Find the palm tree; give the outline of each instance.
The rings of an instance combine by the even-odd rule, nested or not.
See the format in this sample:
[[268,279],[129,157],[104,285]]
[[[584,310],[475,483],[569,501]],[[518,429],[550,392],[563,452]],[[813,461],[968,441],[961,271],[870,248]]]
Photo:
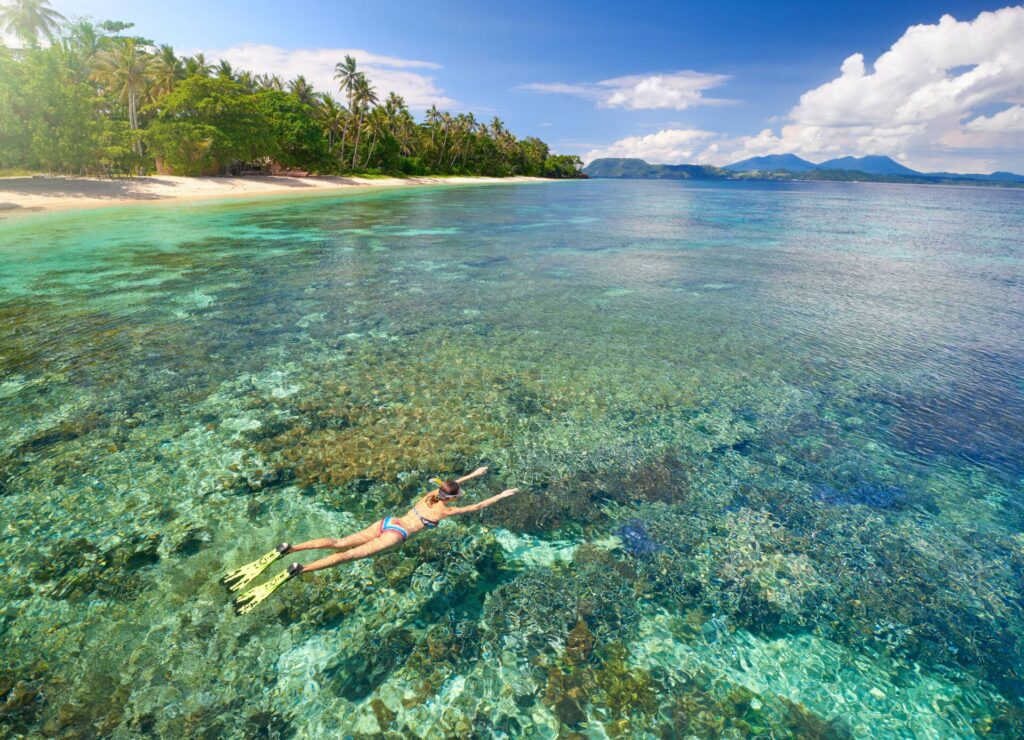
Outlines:
[[383,106],[389,122],[393,122],[406,107],[406,105],[403,97],[393,92],[390,92]]
[[231,64],[226,60],[220,60],[219,64],[215,67],[216,75],[219,78],[230,80],[234,80],[234,71]]
[[383,119],[385,125],[384,129],[394,138],[404,156],[411,156],[414,147],[415,137],[415,122],[412,118],[403,97],[391,91],[381,108]]
[[353,104],[359,112],[358,122],[356,126],[356,137],[354,145],[354,152],[352,162],[353,169],[357,166],[358,149],[362,125],[367,107],[378,102],[375,91],[364,74],[359,73],[354,84],[353,100]]
[[436,105],[432,105],[426,112],[425,117],[425,124],[430,128],[431,134],[431,147],[434,147],[434,136],[437,125],[441,122],[441,114],[436,107]]
[[496,140],[500,138],[505,132],[504,124],[499,117],[494,116],[490,125],[490,135]]
[[86,20],[80,20],[69,28],[66,36],[62,43],[71,61],[69,65],[78,81],[83,81],[89,77],[93,60],[102,47],[102,37],[92,23]]
[[449,135],[453,127],[453,120],[451,116],[448,112],[444,112],[441,116],[441,125],[444,132],[444,138],[438,157],[437,166],[440,167],[444,157],[445,150],[447,146]]
[[350,55],[345,55],[344,62],[340,62],[335,65],[335,72],[334,79],[338,81],[340,91],[346,93],[351,108],[354,85],[359,74],[355,58]]
[[277,75],[260,74],[256,77],[255,81],[259,88],[266,91],[276,90],[277,91],[284,91],[284,85],[282,79]]
[[214,67],[208,63],[203,53],[199,52],[192,57],[186,58],[184,62],[185,77],[202,76],[209,76]]
[[237,81],[247,93],[254,93],[258,86],[258,79],[248,70],[240,70],[235,76]]
[[[473,142],[475,142],[475,136],[478,129],[478,123],[473,114],[470,112],[465,115],[465,130],[468,138]],[[468,147],[463,151],[462,166],[465,167],[466,159],[469,147]]]
[[147,67],[147,71],[153,80],[150,89],[150,97],[155,100],[168,93],[172,92],[176,84],[185,75],[183,63],[176,56],[172,47],[166,44],[162,44],[157,53],[150,61]]
[[40,34],[52,40],[61,22],[66,20],[63,15],[49,7],[49,0],[11,0],[10,4],[0,8],[0,23],[6,31],[14,34],[28,45],[33,46],[37,44]]
[[[350,55],[345,55],[344,62],[336,63],[334,79],[338,81],[340,91],[346,94],[348,102],[348,111],[354,112],[353,101],[353,94],[354,86],[359,75],[355,58]],[[347,124],[342,133],[340,157],[344,158],[345,146],[348,128]]]
[[[144,98],[150,78],[147,69],[148,56],[139,50],[134,39],[124,38],[118,40],[110,49],[97,55],[97,63],[92,76],[127,105],[130,129],[135,130],[139,129],[137,112],[139,102]],[[141,144],[136,138],[132,143],[137,155],[141,155]]]
[[348,123],[348,114],[344,107],[329,94],[322,94],[320,104],[317,108],[317,116],[328,137],[329,151],[334,153],[334,143],[336,135],[344,131]]
[[452,137],[451,160],[448,166],[450,170],[455,168],[455,163],[459,156],[464,150],[467,134],[469,127],[465,115],[459,114],[454,119],[452,125],[454,136]]
[[402,154],[407,157],[411,157],[415,150],[417,142],[417,129],[415,121],[407,109],[403,108],[398,115],[393,123],[392,130],[392,134],[398,143]]
[[300,75],[288,83],[289,92],[296,96],[301,102],[311,106],[315,106],[317,101],[316,93],[313,87],[306,80],[303,75]]
[[378,135],[388,130],[388,116],[385,108],[377,107],[370,114],[368,118],[368,129],[372,132],[373,136],[368,154],[363,165],[364,169],[368,168],[374,152]]

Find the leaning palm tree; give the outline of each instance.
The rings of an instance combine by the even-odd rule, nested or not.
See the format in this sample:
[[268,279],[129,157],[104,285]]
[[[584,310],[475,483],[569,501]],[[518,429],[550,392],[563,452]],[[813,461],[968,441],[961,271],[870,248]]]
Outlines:
[[11,0],[10,4],[0,7],[0,24],[6,31],[14,34],[28,45],[33,46],[38,43],[40,34],[52,40],[62,21],[66,20],[63,15],[49,7],[49,0]]
[[354,84],[353,105],[358,109],[359,113],[358,121],[356,125],[356,136],[354,144],[354,150],[352,162],[352,169],[357,166],[358,151],[361,129],[366,111],[369,106],[374,105],[378,102],[375,91],[364,74],[359,73]]
[[372,133],[372,138],[370,147],[366,158],[363,165],[364,169],[368,168],[374,154],[378,136],[388,131],[389,127],[389,119],[386,111],[381,107],[376,107],[370,114],[368,118],[368,132]]
[[[92,76],[127,106],[129,125],[132,130],[138,130],[138,105],[144,98],[149,84],[150,78],[147,68],[149,60],[146,54],[139,50],[134,39],[126,38],[119,40],[108,50],[97,55],[97,62]],[[136,154],[141,155],[141,144],[136,138],[133,143]]]
[[172,47],[164,43],[147,66],[147,71],[151,77],[152,83],[149,90],[151,98],[155,100],[164,95],[173,91],[176,83],[184,77],[184,67],[181,60],[177,58]]
[[454,119],[454,134],[451,150],[452,155],[449,165],[449,169],[454,169],[457,160],[460,154],[463,154],[466,147],[466,143],[470,130],[470,125],[465,114],[459,114]]
[[408,157],[412,157],[418,143],[416,123],[408,110],[403,108],[395,118],[392,124],[392,135],[398,143],[402,155]]
[[[465,115],[465,128],[468,140],[471,143],[475,142],[475,136],[478,129],[478,123],[473,114],[470,112]],[[467,146],[463,152],[462,163],[462,167],[465,167],[468,151],[471,147]]]
[[322,94],[320,104],[317,108],[317,116],[328,138],[328,149],[333,155],[335,138],[338,134],[343,132],[347,126],[348,120],[348,114],[344,107],[329,94]]

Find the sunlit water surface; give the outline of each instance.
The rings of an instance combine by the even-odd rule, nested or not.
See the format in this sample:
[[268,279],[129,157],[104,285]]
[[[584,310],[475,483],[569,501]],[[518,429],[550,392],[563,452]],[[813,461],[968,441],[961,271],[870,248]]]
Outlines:
[[[355,735],[667,737],[716,735],[945,737],[1024,733],[1022,573],[1024,566],[1024,190],[848,184],[713,184],[592,182],[429,188],[351,196],[28,215],[0,223],[0,735],[218,737]],[[292,581],[254,614],[236,618],[217,577],[282,541],[345,533],[405,509],[433,475],[467,471],[480,463],[493,472],[469,490],[471,500],[516,484],[523,493],[479,514],[452,519],[388,554]]]

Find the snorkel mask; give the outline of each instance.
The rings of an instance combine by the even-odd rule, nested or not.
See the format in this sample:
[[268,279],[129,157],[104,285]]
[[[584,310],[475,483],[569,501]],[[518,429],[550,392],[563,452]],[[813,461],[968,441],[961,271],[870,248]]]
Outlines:
[[436,484],[439,489],[438,494],[438,498],[442,500],[448,500],[456,498],[461,495],[462,491],[453,494],[449,494],[440,489],[443,485],[445,481],[437,477],[435,477],[430,479],[432,483]]

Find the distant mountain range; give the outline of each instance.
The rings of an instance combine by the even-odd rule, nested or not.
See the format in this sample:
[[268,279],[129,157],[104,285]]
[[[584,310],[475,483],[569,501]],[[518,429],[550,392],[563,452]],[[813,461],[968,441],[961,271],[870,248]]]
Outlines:
[[900,164],[886,156],[844,157],[830,160],[816,164],[792,154],[782,154],[751,158],[727,165],[723,169],[739,172],[756,171],[768,172],[775,171],[804,172],[815,170],[846,170],[878,175],[897,175],[914,176],[922,174]]
[[1010,186],[1024,186],[1024,176],[1008,172],[997,172],[989,174],[964,174],[943,172],[923,173],[911,169],[886,156],[841,157],[816,164],[792,154],[780,154],[750,158],[720,168],[706,165],[651,165],[641,159],[629,158],[608,158],[594,160],[582,170],[588,177],[599,178],[686,179],[705,180],[809,180],[907,182],[930,184],[986,184]]
[[912,176],[922,174],[902,165],[887,156],[875,156],[853,157],[849,156],[825,161],[817,165],[814,169],[823,170],[845,170],[856,171],[879,175],[895,175]]
[[815,169],[816,165],[793,154],[778,154],[755,157],[724,166],[723,169],[734,171],[778,171],[803,172]]

